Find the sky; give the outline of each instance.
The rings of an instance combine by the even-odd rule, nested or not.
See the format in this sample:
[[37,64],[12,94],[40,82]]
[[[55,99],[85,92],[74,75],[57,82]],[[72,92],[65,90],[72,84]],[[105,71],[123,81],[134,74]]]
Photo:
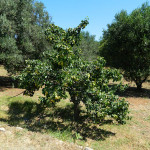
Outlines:
[[63,29],[72,28],[76,27],[83,20],[87,17],[89,18],[89,25],[83,30],[85,31],[89,31],[90,35],[95,35],[96,37],[95,39],[98,41],[102,35],[104,29],[107,29],[107,24],[111,24],[114,19],[115,14],[119,13],[121,10],[125,10],[129,13],[130,13],[135,9],[141,7],[142,4],[146,2],[150,2],[147,0],[39,0],[45,5],[46,9],[51,17],[52,17],[52,21],[57,25],[63,28]]

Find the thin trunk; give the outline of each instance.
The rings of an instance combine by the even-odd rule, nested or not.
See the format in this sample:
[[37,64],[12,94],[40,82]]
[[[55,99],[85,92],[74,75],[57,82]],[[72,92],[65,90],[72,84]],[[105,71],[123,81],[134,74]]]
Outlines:
[[77,101],[77,97],[74,97],[72,100],[72,101],[74,104],[74,121],[78,121],[80,113],[79,102]]

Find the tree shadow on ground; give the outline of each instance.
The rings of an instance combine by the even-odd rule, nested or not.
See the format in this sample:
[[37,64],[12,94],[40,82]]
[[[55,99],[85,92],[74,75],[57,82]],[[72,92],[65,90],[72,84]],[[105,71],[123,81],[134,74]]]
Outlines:
[[134,97],[139,98],[137,97],[142,98],[150,98],[150,89],[142,88],[141,91],[138,91],[136,87],[129,87],[123,92],[118,92],[117,95],[128,98],[129,97]]
[[0,76],[0,92],[2,92],[8,89],[8,88],[12,88],[14,85],[14,79],[13,81],[12,77],[4,76]]
[[7,88],[18,87],[18,85],[17,81],[15,81],[12,77],[6,76],[0,76],[0,92],[2,92],[6,90]]
[[[74,122],[73,117],[73,110],[72,105],[68,105],[64,108],[60,107],[50,108],[45,108],[35,102],[31,102],[27,101],[23,103],[19,102],[12,102],[9,107],[8,114],[9,115],[8,119],[0,118],[0,121],[8,122],[9,125],[16,126],[20,126],[26,128],[31,131],[40,132],[48,132],[46,131],[58,132],[62,133],[66,131],[70,131],[70,134],[74,131],[80,134],[83,138],[83,140],[86,140],[87,138],[95,140],[105,140],[107,137],[116,135],[115,134],[115,133],[100,128],[100,125],[95,124],[87,122],[87,117],[84,113],[84,111],[82,111],[81,115],[78,122]],[[110,124],[113,122],[109,120],[104,122],[100,124]]]
[[12,77],[4,76],[0,76],[0,86],[4,86],[8,87],[12,86],[13,82],[13,81]]

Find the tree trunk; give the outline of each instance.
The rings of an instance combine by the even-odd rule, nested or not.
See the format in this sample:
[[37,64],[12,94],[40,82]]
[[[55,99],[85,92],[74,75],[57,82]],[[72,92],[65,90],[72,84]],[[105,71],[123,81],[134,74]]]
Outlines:
[[137,87],[137,90],[140,91],[141,91],[142,87],[142,83],[136,83]]
[[77,101],[77,97],[75,97],[75,99],[74,97],[72,101],[74,104],[74,108],[73,106],[74,110],[74,121],[78,121],[80,113],[79,102]]

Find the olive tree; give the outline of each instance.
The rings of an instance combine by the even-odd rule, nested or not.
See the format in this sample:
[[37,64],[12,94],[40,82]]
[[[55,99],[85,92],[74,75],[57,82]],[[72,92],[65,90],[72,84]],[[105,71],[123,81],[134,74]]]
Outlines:
[[43,3],[34,1],[35,0],[0,0],[0,65],[4,65],[4,66],[7,70],[9,72],[13,74],[17,71],[18,71],[22,70],[25,66],[25,60],[30,59],[42,59],[42,54],[43,52],[51,49],[49,44],[45,38],[45,33],[44,33],[51,21],[51,17],[49,16],[47,11],[45,11],[45,8]]

